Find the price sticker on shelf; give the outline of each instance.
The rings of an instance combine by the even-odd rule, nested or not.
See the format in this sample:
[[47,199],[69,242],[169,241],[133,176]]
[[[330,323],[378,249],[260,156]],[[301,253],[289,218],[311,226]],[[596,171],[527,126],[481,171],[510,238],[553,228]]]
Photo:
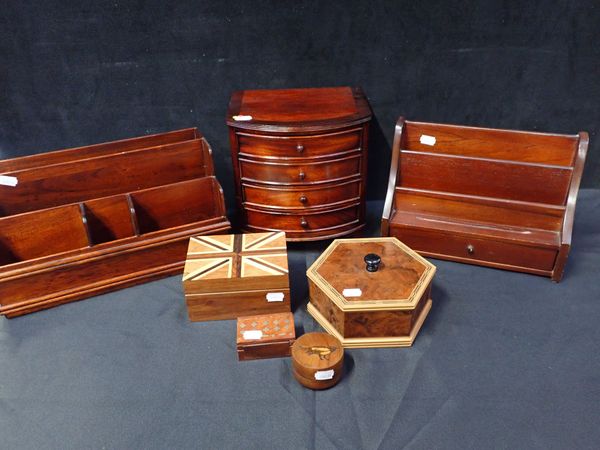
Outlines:
[[421,135],[420,138],[420,143],[424,145],[433,146],[436,144],[436,139],[434,136],[426,135]]
[[17,177],[10,176],[4,175],[0,175],[0,185],[6,186],[13,187],[17,186],[18,182],[18,181]]

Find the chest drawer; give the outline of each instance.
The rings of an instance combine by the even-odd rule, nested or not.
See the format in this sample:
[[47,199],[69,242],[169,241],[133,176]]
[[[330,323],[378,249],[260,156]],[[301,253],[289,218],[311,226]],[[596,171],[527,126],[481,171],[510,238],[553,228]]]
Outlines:
[[530,267],[541,270],[552,271],[557,254],[557,249],[536,247],[514,244],[482,238],[471,238],[466,236],[435,233],[425,230],[392,227],[394,236],[416,251],[440,254],[457,257],[475,263],[479,261],[483,263],[495,263],[521,267]]
[[250,185],[243,185],[244,198],[246,202],[258,205],[264,207],[270,207],[297,208],[301,209],[321,206],[345,201],[354,200],[358,201],[360,196],[360,181],[353,181],[344,183],[334,186],[321,187],[317,188],[311,187],[306,187],[303,189],[279,189],[271,187],[262,187]]
[[360,148],[360,142],[361,134],[359,129],[346,132],[327,134],[312,136],[267,136],[238,133],[239,151],[240,155],[248,155],[270,159],[285,158],[313,158],[326,157],[330,155],[353,150]]
[[297,232],[314,231],[337,227],[358,221],[359,213],[359,205],[338,209],[331,211],[319,213],[290,214],[265,212],[247,208],[246,211],[248,222],[250,224],[270,229],[284,229],[290,232]]
[[270,162],[261,162],[245,159],[240,159],[240,164],[241,176],[243,181],[258,181],[262,183],[283,184],[291,184],[322,183],[360,175],[360,152],[355,155],[333,160],[315,163],[303,163],[285,164]]

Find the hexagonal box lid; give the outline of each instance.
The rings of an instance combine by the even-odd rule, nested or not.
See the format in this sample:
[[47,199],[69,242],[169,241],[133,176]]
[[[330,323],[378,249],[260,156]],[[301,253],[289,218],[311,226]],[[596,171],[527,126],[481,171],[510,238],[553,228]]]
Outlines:
[[307,275],[342,311],[365,310],[394,310],[413,309],[420,299],[430,283],[436,271],[436,267],[394,237],[383,237],[381,238],[351,239],[336,239],[320,256],[307,271]]

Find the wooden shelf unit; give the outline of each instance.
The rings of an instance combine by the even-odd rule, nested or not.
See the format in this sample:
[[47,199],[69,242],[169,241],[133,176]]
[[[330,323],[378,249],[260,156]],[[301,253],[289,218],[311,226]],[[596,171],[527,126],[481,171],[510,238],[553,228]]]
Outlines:
[[390,174],[381,227],[382,235],[396,237],[423,255],[444,259],[548,276],[558,282],[562,277],[571,242],[575,206],[589,141],[588,134],[566,135],[470,127],[407,121],[401,117],[397,122],[393,144]]
[[0,174],[17,178],[16,187],[0,185],[0,314],[13,317],[165,276],[183,272],[189,236],[201,234],[213,234],[229,230],[222,190],[214,175],[211,151],[207,142],[196,129],[186,129],[173,132],[0,161]]

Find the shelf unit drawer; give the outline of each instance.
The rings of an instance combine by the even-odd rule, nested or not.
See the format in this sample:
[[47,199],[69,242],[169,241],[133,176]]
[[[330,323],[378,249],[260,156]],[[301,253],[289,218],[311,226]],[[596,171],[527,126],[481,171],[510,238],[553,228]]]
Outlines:
[[289,189],[285,189],[244,184],[243,185],[244,200],[247,204],[251,204],[266,208],[292,208],[301,209],[322,207],[347,201],[358,201],[360,196],[360,180],[333,185],[329,185],[316,188],[307,186],[303,188]]
[[297,163],[267,162],[240,158],[240,168],[242,181],[252,181],[270,184],[297,185],[324,183],[345,179],[356,176],[360,176],[361,165],[360,152],[343,158],[312,163]]
[[437,233],[425,230],[392,226],[394,236],[416,251],[431,254],[441,254],[451,256],[464,262],[477,263],[489,263],[517,267],[527,266],[542,271],[552,271],[559,249],[536,247],[483,238],[479,236],[477,238],[459,234]]
[[361,143],[361,129],[356,129],[350,131],[310,136],[277,136],[255,135],[243,133],[238,133],[239,149],[240,155],[249,155],[273,160],[279,158],[291,159],[310,158],[319,158],[328,157],[334,154],[360,149]]

